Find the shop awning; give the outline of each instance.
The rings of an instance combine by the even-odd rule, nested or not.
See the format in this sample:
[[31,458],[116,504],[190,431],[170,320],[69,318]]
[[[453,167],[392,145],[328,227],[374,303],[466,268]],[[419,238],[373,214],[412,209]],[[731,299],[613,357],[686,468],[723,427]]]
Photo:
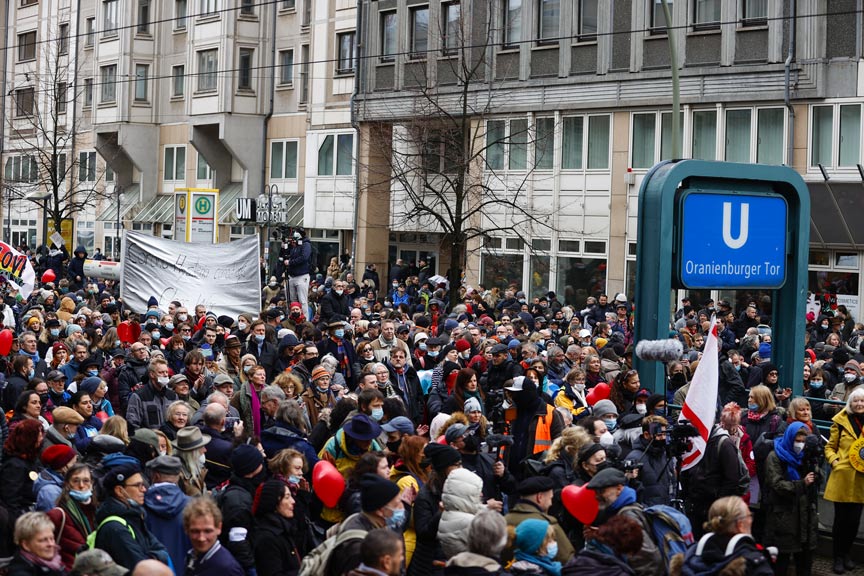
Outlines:
[[864,219],[859,218],[861,201],[864,196],[864,183],[836,182],[808,182],[811,202],[811,245],[842,249],[858,250],[864,248]]
[[243,191],[243,187],[242,183],[231,183],[220,190],[219,196],[218,215],[218,225],[232,225],[237,223],[236,212],[236,200],[242,196]]
[[[124,219],[128,212],[134,208],[139,202],[139,184],[133,184],[126,187],[121,194],[119,203],[120,207],[120,220]],[[107,203],[105,209],[96,217],[97,221],[108,222],[116,222],[118,204],[116,196],[112,198],[107,198],[102,202]]]
[[174,194],[169,195],[158,195],[143,206],[133,218],[133,222],[169,224],[173,223],[174,217]]

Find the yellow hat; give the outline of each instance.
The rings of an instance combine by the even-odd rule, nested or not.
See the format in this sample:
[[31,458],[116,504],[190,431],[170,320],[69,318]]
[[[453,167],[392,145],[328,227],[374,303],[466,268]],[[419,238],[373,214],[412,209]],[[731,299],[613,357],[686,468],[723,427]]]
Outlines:
[[597,338],[595,341],[595,345],[598,350],[601,349],[607,344],[608,340],[604,338]]

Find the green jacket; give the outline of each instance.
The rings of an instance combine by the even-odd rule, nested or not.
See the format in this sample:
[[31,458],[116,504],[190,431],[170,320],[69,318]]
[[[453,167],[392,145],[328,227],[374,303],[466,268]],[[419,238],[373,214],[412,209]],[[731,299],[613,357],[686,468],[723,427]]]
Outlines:
[[[559,524],[555,517],[544,513],[534,504],[524,500],[520,500],[510,511],[505,517],[507,524],[514,527],[529,518],[544,520],[550,523],[554,528],[559,549],[555,559],[556,561],[565,562],[570,559],[575,555],[575,551],[566,534]],[[502,554],[502,563],[506,565],[513,557],[514,551],[512,547],[507,547]]]
[[[765,502],[767,506],[764,544],[770,546],[776,546],[780,553],[793,553],[805,550],[814,550],[817,544],[818,530],[817,499],[813,491],[814,498],[810,498],[803,479],[792,481],[787,479],[785,463],[781,462],[776,453],[772,451],[766,459],[765,472],[767,495]],[[822,471],[816,470],[817,480],[813,487],[818,486]]]

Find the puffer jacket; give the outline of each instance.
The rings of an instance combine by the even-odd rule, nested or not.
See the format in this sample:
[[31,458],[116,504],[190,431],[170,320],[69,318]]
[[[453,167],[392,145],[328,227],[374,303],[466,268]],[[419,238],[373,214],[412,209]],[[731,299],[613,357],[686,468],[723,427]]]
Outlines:
[[146,525],[152,534],[158,535],[159,539],[165,546],[174,564],[175,574],[181,576],[185,573],[185,561],[186,553],[192,545],[183,527],[183,511],[191,498],[183,493],[178,485],[170,483],[161,483],[152,487],[146,492],[144,506],[148,513],[146,517]]
[[446,557],[452,557],[459,553],[467,551],[468,531],[472,518],[484,507],[481,500],[483,483],[479,476],[465,469],[460,468],[453,471],[449,474],[444,484],[442,494],[443,511],[438,529],[438,538]]

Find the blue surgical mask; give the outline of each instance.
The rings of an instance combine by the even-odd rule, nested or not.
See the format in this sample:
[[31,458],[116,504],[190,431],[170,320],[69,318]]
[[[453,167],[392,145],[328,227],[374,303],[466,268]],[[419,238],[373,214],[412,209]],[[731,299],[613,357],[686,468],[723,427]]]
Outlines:
[[383,418],[384,414],[383,408],[373,408],[371,412],[371,417],[376,421],[380,422]]
[[737,364],[739,365],[734,365],[736,371],[740,371],[741,367],[741,364]]
[[182,338],[185,343],[191,339],[191,336],[187,335],[183,335]]
[[653,411],[654,415],[661,417],[666,417],[667,412],[665,408],[655,408]]
[[173,331],[174,329],[174,324],[170,322],[165,324],[165,328],[170,331]]
[[607,428],[610,432],[614,431],[617,427],[618,423],[617,418],[615,419],[605,419],[604,422],[605,423]]
[[53,337],[58,337],[60,333],[60,330],[58,329],[53,328],[51,329],[50,330],[50,335]]
[[244,373],[249,374],[254,367],[254,365],[248,365],[243,368]]
[[819,389],[823,387],[823,381],[821,380],[813,380],[815,381],[810,381],[810,387],[814,389]]
[[337,329],[334,331],[334,335],[335,337],[340,339],[344,337],[344,330],[342,329]]
[[121,340],[117,339],[114,343],[115,348],[119,348],[120,347],[122,343]]
[[759,411],[759,407],[758,404],[754,403],[749,403],[748,406],[748,410],[751,412],[757,412]]
[[31,368],[28,373],[28,379],[32,379],[35,375],[35,370]]
[[99,371],[97,370],[88,370],[88,375],[91,376],[97,376],[99,375]]
[[160,339],[161,337],[161,332],[157,330],[155,330],[151,332],[151,334],[152,338],[156,339]]
[[265,338],[265,335],[260,334],[256,334],[255,337],[256,342],[260,343],[264,342]]
[[398,509],[392,510],[392,514],[386,521],[387,527],[392,530],[397,531],[401,529],[404,523],[405,519],[405,509]]
[[425,352],[427,350],[427,346],[424,341],[419,344],[419,348],[420,350]]
[[435,350],[436,351],[428,351],[427,354],[430,358],[435,358],[439,356],[439,351]]
[[288,483],[292,485],[299,485],[301,478],[300,476],[292,475],[288,477]]
[[553,541],[548,544],[546,550],[546,557],[552,559],[556,557],[558,553],[558,545],[557,541]]
[[78,502],[85,503],[92,498],[92,490],[81,491],[77,490],[70,490],[69,494],[74,500]]

